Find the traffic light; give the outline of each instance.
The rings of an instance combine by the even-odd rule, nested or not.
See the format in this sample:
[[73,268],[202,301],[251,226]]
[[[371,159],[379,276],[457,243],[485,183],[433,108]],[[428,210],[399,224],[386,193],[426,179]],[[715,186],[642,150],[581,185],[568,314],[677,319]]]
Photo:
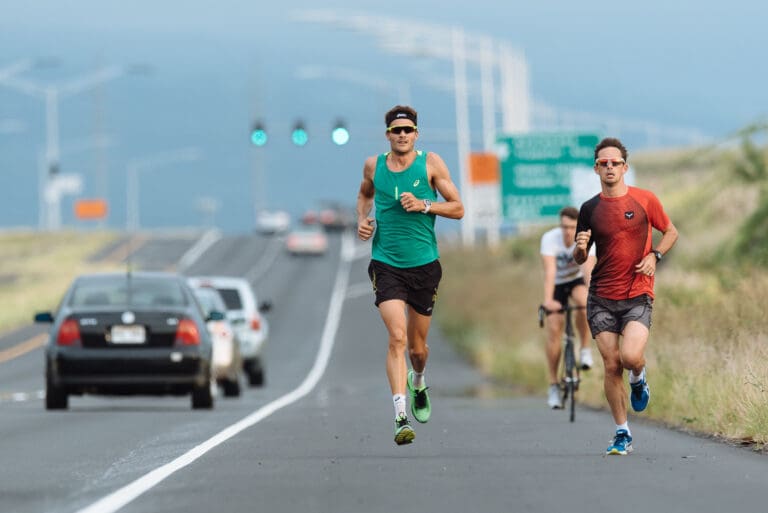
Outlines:
[[264,146],[267,142],[268,138],[266,130],[261,122],[256,122],[251,131],[251,142],[256,146]]
[[303,146],[307,144],[308,140],[308,134],[302,122],[299,121],[295,123],[291,136],[292,142],[297,146]]
[[331,138],[334,143],[339,146],[345,145],[350,139],[350,134],[343,121],[339,120],[335,124],[331,134]]

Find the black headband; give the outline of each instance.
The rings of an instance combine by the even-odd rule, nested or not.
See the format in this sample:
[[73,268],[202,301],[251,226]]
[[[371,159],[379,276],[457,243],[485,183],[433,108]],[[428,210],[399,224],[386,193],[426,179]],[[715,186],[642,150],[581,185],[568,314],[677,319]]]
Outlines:
[[409,112],[405,111],[396,111],[391,113],[387,116],[386,121],[387,126],[390,126],[393,121],[399,119],[408,119],[412,121],[417,126],[417,116]]

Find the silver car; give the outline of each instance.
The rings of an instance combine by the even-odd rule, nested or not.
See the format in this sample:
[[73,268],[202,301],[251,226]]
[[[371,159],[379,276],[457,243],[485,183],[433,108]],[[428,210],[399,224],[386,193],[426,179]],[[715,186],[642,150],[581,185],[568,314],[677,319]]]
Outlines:
[[271,304],[266,301],[259,303],[256,295],[250,283],[244,278],[225,276],[198,276],[189,278],[190,284],[194,287],[212,287],[218,290],[226,305],[226,317],[232,325],[240,342],[240,351],[243,361],[243,366],[251,386],[262,386],[265,381],[265,374],[263,358],[263,349],[267,341],[269,333],[269,324],[263,314],[271,309]]
[[[240,351],[240,343],[237,337],[235,329],[226,317],[226,306],[223,299],[217,290],[212,287],[196,287],[193,284],[192,289],[207,319],[206,325],[211,336],[213,346],[212,361],[212,375],[214,380],[222,389],[225,397],[239,397],[241,392],[242,358]],[[210,314],[218,311],[224,318],[220,319]]]

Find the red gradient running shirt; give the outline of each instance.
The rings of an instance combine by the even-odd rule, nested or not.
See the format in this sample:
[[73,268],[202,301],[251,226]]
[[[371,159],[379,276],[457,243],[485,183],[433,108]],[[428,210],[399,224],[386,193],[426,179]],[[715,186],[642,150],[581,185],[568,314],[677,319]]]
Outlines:
[[627,194],[620,197],[606,197],[599,193],[581,206],[576,233],[592,229],[588,250],[593,242],[596,246],[597,262],[592,272],[589,292],[605,299],[620,300],[633,298],[646,294],[653,298],[654,277],[635,272],[635,267],[652,249],[652,228],[663,232],[668,228],[670,221],[657,197],[649,191],[629,186]]

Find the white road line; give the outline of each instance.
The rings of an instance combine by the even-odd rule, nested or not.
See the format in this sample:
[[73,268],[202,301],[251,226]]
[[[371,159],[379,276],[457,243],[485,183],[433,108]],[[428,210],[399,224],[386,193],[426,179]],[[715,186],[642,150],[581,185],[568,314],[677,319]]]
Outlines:
[[45,396],[45,390],[38,390],[33,392],[0,392],[0,403],[9,402],[22,402],[39,399],[43,399]]
[[148,473],[129,484],[77,512],[78,513],[114,513],[154,487],[172,474],[189,465],[214,448],[279,410],[294,403],[308,394],[316,386],[323,374],[329,361],[341,315],[344,297],[348,281],[351,262],[348,256],[350,252],[346,249],[351,242],[351,237],[342,237],[342,254],[318,353],[313,367],[298,388],[255,411],[174,460]]
[[198,239],[194,245],[181,257],[178,263],[178,269],[182,272],[190,267],[217,241],[221,238],[221,234],[217,229],[212,229],[205,232],[202,237]]
[[272,237],[270,241],[269,245],[256,265],[245,274],[245,278],[251,283],[256,283],[259,279],[272,265],[283,247],[283,237]]

